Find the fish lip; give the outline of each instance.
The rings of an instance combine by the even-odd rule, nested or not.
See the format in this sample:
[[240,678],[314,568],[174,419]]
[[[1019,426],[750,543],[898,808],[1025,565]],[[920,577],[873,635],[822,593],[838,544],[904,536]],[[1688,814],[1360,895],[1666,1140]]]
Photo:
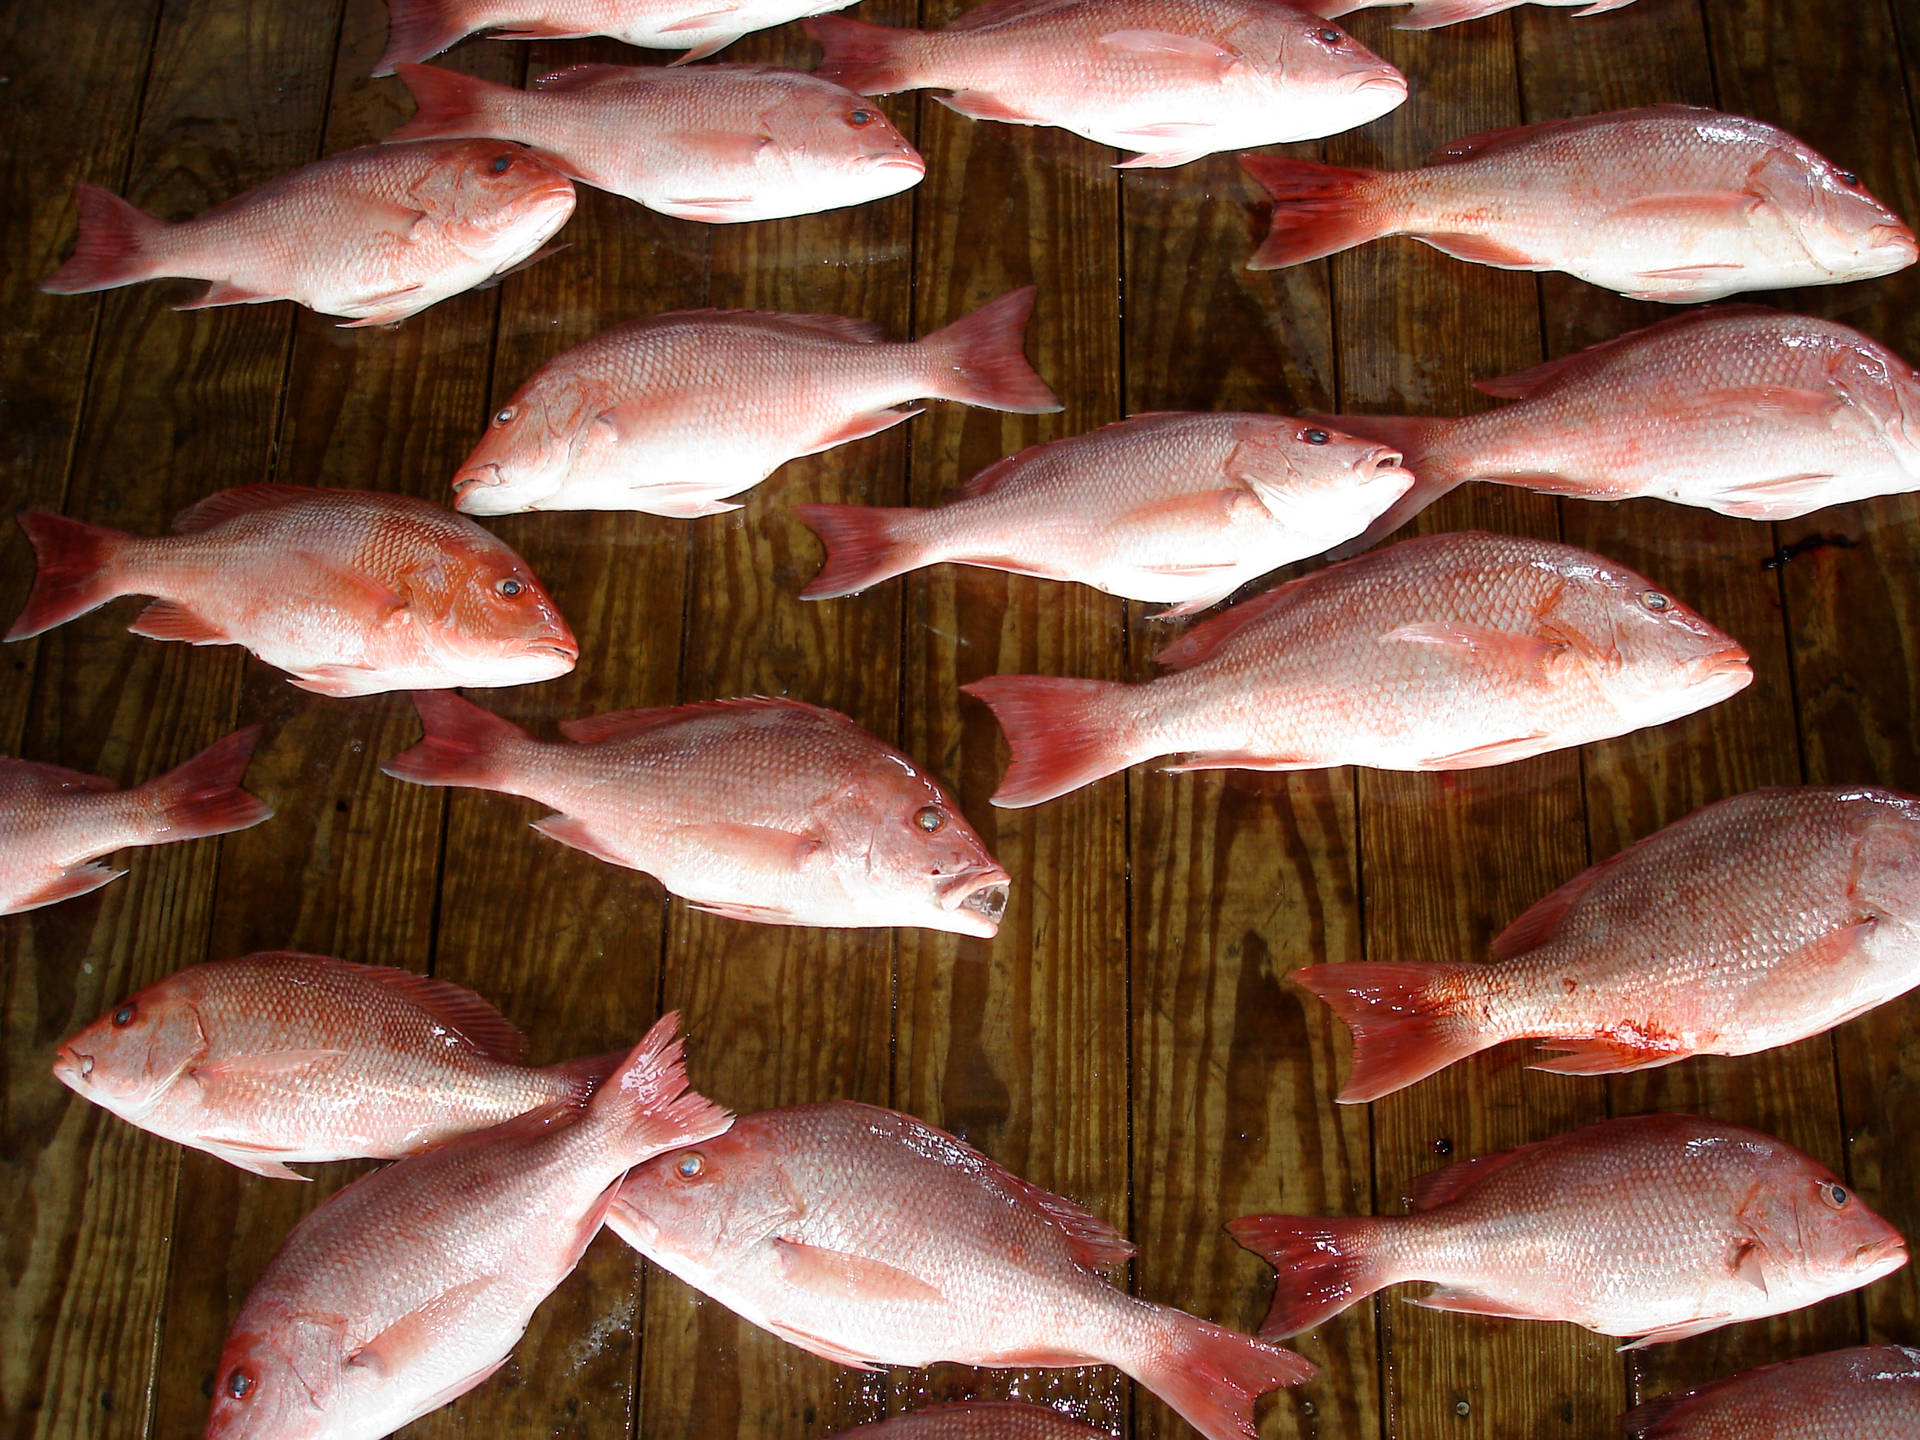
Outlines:
[[996,927],[1004,914],[1010,896],[1011,876],[998,866],[984,866],[961,871],[953,875],[941,878],[935,889],[936,898],[942,909],[948,911],[963,910],[979,916]]
[[926,161],[916,152],[887,152],[874,157],[876,169],[898,168],[910,170],[917,174],[924,176],[926,172]]
[[526,649],[533,653],[549,653],[565,660],[571,665],[577,663],[579,656],[579,647],[576,641],[569,639],[564,640],[555,638],[530,642]]
[[497,486],[504,483],[504,477],[497,462],[489,462],[467,468],[456,474],[452,482],[452,488],[457,497],[474,486],[487,487]]
[[93,1057],[78,1051],[68,1044],[62,1044],[57,1051],[57,1057],[52,1068],[52,1073],[60,1082],[78,1093],[86,1080],[90,1077],[95,1065]]
[[1896,1233],[1882,1239],[1860,1247],[1857,1253],[1859,1259],[1866,1264],[1876,1265],[1886,1260],[1897,1257],[1896,1269],[1900,1265],[1904,1265],[1909,1257],[1905,1239]]
[[1920,257],[1920,243],[1905,224],[1877,224],[1868,231],[1868,243],[1873,249],[1892,248],[1906,254],[1909,264]]
[[1357,93],[1376,89],[1393,91],[1404,99],[1409,93],[1408,83],[1404,75],[1395,68],[1389,66],[1378,70],[1363,72],[1359,75],[1353,88]]

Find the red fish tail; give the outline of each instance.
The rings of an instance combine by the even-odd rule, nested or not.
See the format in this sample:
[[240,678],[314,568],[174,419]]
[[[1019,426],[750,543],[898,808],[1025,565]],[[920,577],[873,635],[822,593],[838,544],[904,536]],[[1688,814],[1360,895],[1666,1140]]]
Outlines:
[[78,230],[73,256],[39,286],[44,292],[64,294],[83,293],[118,287],[157,276],[157,263],[146,251],[152,239],[167,228],[165,223],[109,191],[83,181],[76,183]]
[[1131,730],[1131,686],[1117,682],[1030,675],[999,675],[973,682],[961,688],[984,701],[993,711],[1006,736],[1011,752],[1010,765],[991,803],[1008,809],[1029,806],[1063,795],[1123,769],[1140,758]]
[[389,0],[390,24],[387,46],[372,74],[377,77],[393,74],[398,64],[419,62],[448,49],[471,32],[474,27],[466,20],[460,0]]
[[1314,1328],[1393,1281],[1370,1253],[1381,1222],[1371,1218],[1316,1218],[1260,1214],[1231,1221],[1226,1228],[1240,1245],[1266,1258],[1276,1271],[1276,1289],[1269,1313],[1259,1332],[1265,1338],[1286,1338]]
[[1341,1103],[1368,1103],[1414,1083],[1498,1042],[1501,1037],[1488,1034],[1462,1013],[1463,981],[1472,967],[1421,963],[1351,963],[1310,967],[1293,972],[1289,978],[1327,1003],[1353,1032],[1353,1069],[1338,1099]]
[[246,829],[273,816],[272,808],[240,787],[240,783],[262,730],[257,724],[235,731],[170,771],[142,785],[143,797],[153,802],[154,837],[169,841],[201,838]]
[[916,74],[919,44],[926,32],[903,28],[877,25],[840,15],[824,15],[805,21],[805,29],[823,48],[823,57],[813,74],[862,94],[885,94],[918,87],[922,83]]
[[822,539],[828,551],[819,573],[801,592],[803,599],[835,598],[856,593],[925,564],[925,547],[919,540],[901,537],[900,529],[922,513],[917,509],[828,504],[794,505],[792,513]]
[[418,744],[390,759],[380,768],[389,776],[419,784],[479,788],[500,788],[505,771],[502,752],[530,738],[522,728],[448,691],[416,691],[411,695],[426,733]]
[[619,1051],[567,1061],[547,1068],[546,1073],[561,1081],[573,1096],[584,1099],[621,1068],[628,1059],[630,1051]]
[[662,1017],[597,1089],[588,1111],[590,1119],[610,1126],[612,1148],[630,1165],[637,1164],[662,1151],[696,1143],[724,1133],[732,1124],[733,1114],[689,1088],[684,1059],[684,1040],[677,1035],[680,1014],[674,1011]]
[[1277,1387],[1303,1383],[1317,1372],[1305,1357],[1167,1307],[1159,1311],[1166,1324],[1158,1336],[1156,1351],[1147,1360],[1123,1367],[1209,1440],[1250,1440],[1258,1434],[1254,1422],[1254,1401]]
[[124,593],[117,574],[117,558],[128,537],[118,531],[47,513],[21,512],[16,519],[33,547],[38,568],[33,589],[25,606],[4,639],[11,641],[29,638],[93,610]]
[[977,406],[1019,413],[1052,413],[1065,407],[1030,365],[1023,352],[1024,330],[1033,308],[1036,287],[1030,285],[1011,291],[959,320],[927,336],[919,342],[934,364],[928,394]]
[[399,61],[393,69],[407,87],[416,103],[416,114],[384,138],[386,142],[439,137],[454,138],[498,136],[501,132],[499,123],[505,116],[507,98],[521,93],[511,87],[437,67]]
[[1248,268],[1259,270],[1287,267],[1347,250],[1391,232],[1391,222],[1383,215],[1371,192],[1379,173],[1272,156],[1251,154],[1240,156],[1242,168],[1268,191],[1275,202],[1269,234],[1248,262]]

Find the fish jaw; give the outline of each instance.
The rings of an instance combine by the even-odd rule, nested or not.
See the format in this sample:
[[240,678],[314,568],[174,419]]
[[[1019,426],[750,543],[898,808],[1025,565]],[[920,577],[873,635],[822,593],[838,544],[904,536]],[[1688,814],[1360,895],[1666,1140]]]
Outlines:
[[942,913],[936,928],[988,939],[996,935],[1010,896],[1011,876],[996,865],[973,868],[943,879],[935,887],[935,897]]

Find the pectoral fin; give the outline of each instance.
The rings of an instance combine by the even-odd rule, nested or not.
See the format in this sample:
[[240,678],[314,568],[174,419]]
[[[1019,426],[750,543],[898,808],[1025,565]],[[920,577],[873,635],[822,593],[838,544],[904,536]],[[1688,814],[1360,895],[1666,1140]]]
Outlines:
[[[411,1365],[446,1345],[448,1340],[457,1336],[470,1309],[499,1282],[493,1277],[482,1277],[442,1292],[400,1318],[347,1357],[346,1365],[362,1367],[383,1378],[400,1375]],[[491,1366],[465,1383],[469,1389],[491,1372]]]
[[879,1303],[899,1301],[936,1302],[944,1298],[940,1290],[908,1272],[874,1258],[809,1245],[777,1236],[772,1242],[782,1278],[796,1288],[836,1301],[858,1300]]

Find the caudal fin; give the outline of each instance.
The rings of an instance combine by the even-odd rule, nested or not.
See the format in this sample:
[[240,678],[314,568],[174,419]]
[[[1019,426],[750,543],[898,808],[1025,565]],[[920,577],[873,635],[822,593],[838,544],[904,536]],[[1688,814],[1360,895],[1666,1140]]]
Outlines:
[[426,733],[418,744],[390,759],[380,768],[391,777],[420,784],[496,789],[503,774],[502,749],[530,738],[522,728],[448,691],[415,691],[411,696]]
[[258,724],[236,731],[141,788],[156,803],[154,839],[167,842],[213,836],[251,827],[273,816],[272,808],[239,786],[262,729]]
[[618,1051],[567,1061],[547,1068],[546,1073],[555,1077],[567,1085],[572,1094],[583,1099],[599,1088],[608,1078],[622,1068],[631,1052]]
[[923,338],[920,344],[935,362],[929,394],[977,406],[1018,413],[1046,413],[1061,411],[1065,406],[1029,364],[1023,352],[1024,330],[1033,308],[1036,287],[1030,285],[1011,291],[959,320]]
[[677,1036],[679,1013],[670,1012],[655,1023],[618,1069],[599,1086],[589,1104],[588,1118],[611,1126],[612,1143],[633,1166],[662,1151],[707,1140],[725,1132],[732,1125],[733,1114],[690,1089],[684,1063],[684,1041]]
[[1462,987],[1458,983],[1472,967],[1438,964],[1400,963],[1347,963],[1294,970],[1289,979],[1326,1002],[1353,1031],[1353,1069],[1337,1100],[1342,1103],[1367,1103],[1397,1091],[1497,1042],[1467,1020],[1461,1010]]
[[165,223],[116,195],[83,181],[77,182],[78,232],[73,256],[39,286],[44,292],[66,294],[91,292],[134,283],[157,276],[156,262],[145,252],[149,241],[166,228]]
[[26,605],[4,638],[9,641],[26,639],[85,614],[123,593],[115,576],[115,559],[126,536],[121,532],[47,513],[21,512],[16,519],[35,550],[37,570],[34,586]]
[[922,565],[925,547],[917,540],[901,538],[897,532],[902,524],[923,513],[916,509],[827,504],[794,505],[793,514],[819,536],[828,551],[818,575],[801,591],[802,599],[833,598],[853,594]]
[[442,68],[401,61],[392,67],[416,100],[416,112],[408,121],[385,137],[387,142],[439,137],[455,138],[499,136],[503,133],[499,125],[504,98],[522,93],[510,87]]
[[1173,1332],[1146,1361],[1127,1364],[1124,1368],[1210,1440],[1250,1440],[1255,1437],[1254,1402],[1261,1395],[1280,1386],[1300,1384],[1313,1377],[1317,1370],[1305,1357],[1175,1310],[1162,1310]]
[[805,21],[805,29],[823,48],[823,57],[813,74],[862,94],[875,95],[916,88],[922,83],[914,73],[916,44],[925,34],[916,30],[872,24],[839,15],[824,15]]
[[1027,675],[1002,675],[983,678],[960,688],[984,701],[993,711],[1006,736],[1011,752],[1010,765],[991,803],[1004,808],[1021,808],[1050,800],[1124,769],[1138,759],[1130,732],[1129,685],[1107,681]]
[[1372,193],[1378,173],[1274,156],[1249,154],[1240,157],[1242,168],[1268,191],[1275,202],[1269,234],[1248,262],[1248,268],[1258,270],[1281,268],[1339,253],[1391,232],[1393,222],[1383,214]]
[[390,24],[387,46],[372,74],[377,77],[393,74],[399,64],[419,62],[448,49],[474,29],[464,17],[461,0],[389,0]]
[[1276,1271],[1276,1289],[1269,1313],[1259,1332],[1263,1338],[1285,1338],[1310,1330],[1392,1282],[1369,1252],[1380,1222],[1371,1218],[1327,1219],[1271,1215],[1233,1219],[1226,1228],[1240,1245],[1266,1258]]

